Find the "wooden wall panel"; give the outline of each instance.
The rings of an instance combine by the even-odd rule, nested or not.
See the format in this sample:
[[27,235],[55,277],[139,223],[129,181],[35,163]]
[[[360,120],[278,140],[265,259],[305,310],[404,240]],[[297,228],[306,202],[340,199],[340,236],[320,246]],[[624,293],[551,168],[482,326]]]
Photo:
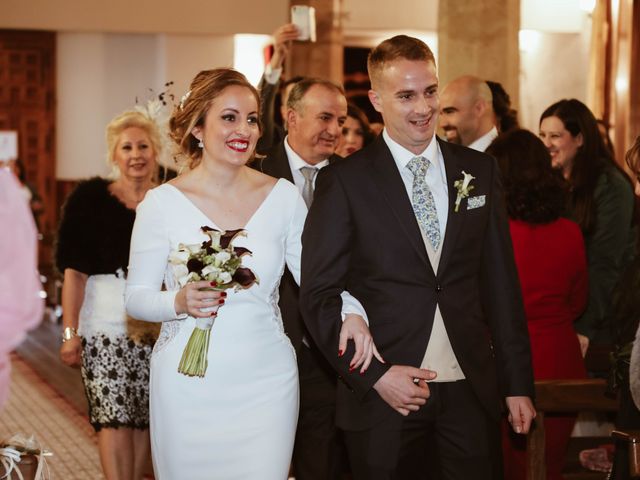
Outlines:
[[51,248],[58,218],[55,172],[55,32],[5,30],[0,30],[0,129],[18,130],[19,139],[19,157],[24,164],[27,182],[33,186],[41,197],[44,210],[37,220],[42,237],[40,244],[40,261],[42,269],[46,272],[51,263]]

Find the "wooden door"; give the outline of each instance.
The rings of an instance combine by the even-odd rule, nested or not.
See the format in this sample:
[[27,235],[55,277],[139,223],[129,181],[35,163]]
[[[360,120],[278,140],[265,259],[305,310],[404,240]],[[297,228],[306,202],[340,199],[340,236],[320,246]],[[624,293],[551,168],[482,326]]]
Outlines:
[[56,192],[55,167],[55,32],[11,30],[0,30],[0,129],[18,130],[19,139],[19,157],[23,164],[27,181],[42,198],[42,213],[37,217],[39,230],[42,236],[40,244],[40,262],[43,272],[47,272],[51,265],[53,239],[58,219],[58,210]]

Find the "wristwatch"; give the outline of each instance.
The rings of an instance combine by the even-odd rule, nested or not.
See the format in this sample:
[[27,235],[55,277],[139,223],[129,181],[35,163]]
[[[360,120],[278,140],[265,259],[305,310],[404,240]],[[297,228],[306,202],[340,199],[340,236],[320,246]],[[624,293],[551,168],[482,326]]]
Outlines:
[[72,339],[73,338],[78,336],[77,331],[75,328],[71,327],[65,327],[62,334],[62,341],[63,343]]

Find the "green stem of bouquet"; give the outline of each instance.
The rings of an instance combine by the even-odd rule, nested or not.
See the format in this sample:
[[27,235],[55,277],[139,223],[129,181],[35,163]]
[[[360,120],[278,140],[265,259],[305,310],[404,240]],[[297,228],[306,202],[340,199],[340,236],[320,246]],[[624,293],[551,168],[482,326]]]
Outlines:
[[208,364],[208,359],[207,359],[210,340],[211,329],[202,329],[195,326],[185,348],[178,367],[178,372],[188,376],[204,377]]

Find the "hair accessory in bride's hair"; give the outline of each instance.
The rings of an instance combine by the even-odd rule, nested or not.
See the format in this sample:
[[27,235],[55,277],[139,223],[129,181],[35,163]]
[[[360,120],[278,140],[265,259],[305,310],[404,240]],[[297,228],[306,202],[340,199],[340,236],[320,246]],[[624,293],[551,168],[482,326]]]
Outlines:
[[182,96],[179,105],[179,107],[181,111],[184,109],[184,106],[191,93],[191,90],[189,90]]
[[161,127],[161,124],[166,122],[167,116],[165,108],[168,104],[168,99],[171,103],[171,107],[174,104],[175,96],[169,91],[174,82],[170,81],[164,84],[165,90],[156,95],[153,89],[149,88],[149,92],[151,93],[151,97],[143,106],[139,102],[138,97],[136,97],[136,101],[135,110],[140,112],[155,122]]

